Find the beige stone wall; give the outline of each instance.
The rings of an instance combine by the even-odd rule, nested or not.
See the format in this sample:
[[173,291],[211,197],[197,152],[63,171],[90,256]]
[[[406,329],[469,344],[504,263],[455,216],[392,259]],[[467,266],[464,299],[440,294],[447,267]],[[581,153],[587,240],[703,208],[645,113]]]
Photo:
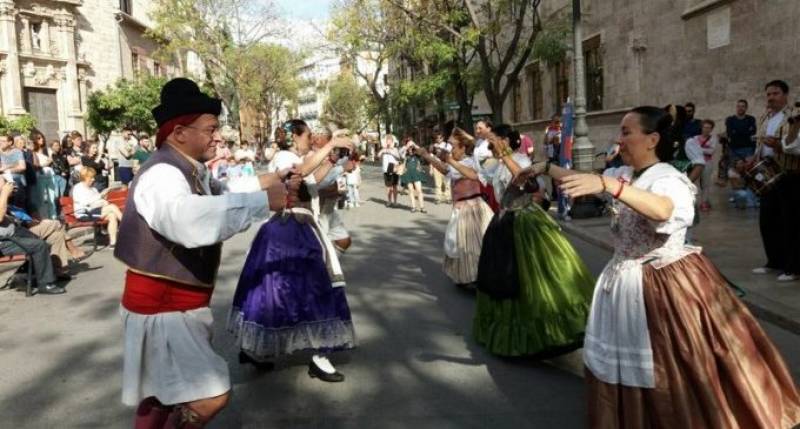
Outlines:
[[[590,137],[600,152],[615,137],[619,120],[624,109],[643,104],[662,105],[692,101],[697,105],[697,117],[714,119],[719,124],[732,113],[737,99],[744,98],[750,102],[750,112],[756,116],[762,114],[765,103],[763,85],[770,80],[779,78],[787,81],[793,88],[793,95],[800,100],[800,36],[796,30],[800,17],[800,1],[794,0],[584,0],[585,39],[600,34],[603,52],[604,82],[604,111],[589,114]],[[730,37],[728,45],[711,49],[707,45],[709,16],[725,8],[730,9]],[[531,118],[528,110],[529,82],[522,80],[523,121],[517,125],[524,131],[531,132],[539,141],[547,118]],[[544,116],[551,115],[555,89],[552,70],[543,70]],[[546,2],[545,11],[556,12],[571,3],[566,0]],[[702,4],[710,5],[708,9],[691,13],[692,8]],[[512,111],[510,99],[506,111],[510,117]]]
[[118,31],[118,24],[114,15],[119,11],[118,2],[105,0],[83,0],[83,4],[78,9],[77,28],[81,41],[79,48],[79,55],[82,54],[91,66],[89,74],[89,91],[102,89],[113,83],[122,75],[120,51],[120,39]]

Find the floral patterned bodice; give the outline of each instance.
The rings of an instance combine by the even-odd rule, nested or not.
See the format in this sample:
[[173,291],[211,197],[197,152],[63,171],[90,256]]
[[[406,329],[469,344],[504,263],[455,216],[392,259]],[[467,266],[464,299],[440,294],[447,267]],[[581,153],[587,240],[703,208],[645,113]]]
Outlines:
[[611,227],[612,227],[615,251],[614,258],[620,260],[634,260],[685,252],[685,240],[687,228],[691,225],[694,214],[694,188],[688,178],[668,164],[660,163],[645,171],[641,177],[632,180],[632,167],[622,167],[608,171],[607,175],[624,178],[630,186],[668,196],[673,199],[674,209],[671,218],[664,222],[659,223],[649,220],[618,200],[613,202]]

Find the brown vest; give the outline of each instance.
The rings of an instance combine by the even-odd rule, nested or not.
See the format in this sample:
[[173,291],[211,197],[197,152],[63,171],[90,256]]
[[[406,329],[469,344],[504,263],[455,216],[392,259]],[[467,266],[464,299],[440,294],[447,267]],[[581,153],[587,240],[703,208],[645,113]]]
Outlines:
[[[222,243],[209,246],[189,249],[169,240],[150,228],[144,218],[139,214],[133,197],[139,179],[149,168],[162,163],[170,165],[180,170],[195,195],[205,195],[202,184],[202,177],[193,163],[166,142],[144,163],[130,187],[123,217],[119,230],[117,245],[113,255],[127,265],[132,271],[149,276],[166,279],[192,286],[213,288],[220,262]],[[221,193],[218,186],[212,186],[211,193],[216,196]]]

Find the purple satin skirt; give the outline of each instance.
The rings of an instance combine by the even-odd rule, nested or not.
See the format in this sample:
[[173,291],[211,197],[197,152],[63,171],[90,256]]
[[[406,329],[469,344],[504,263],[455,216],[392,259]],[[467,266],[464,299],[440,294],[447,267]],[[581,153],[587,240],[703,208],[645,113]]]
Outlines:
[[321,353],[353,348],[355,344],[355,336],[344,287],[334,288],[324,262],[322,248],[310,225],[297,220],[294,216],[275,215],[261,227],[253,242],[238,283],[227,327],[238,338],[242,349],[255,358],[272,358],[303,350],[311,350]]

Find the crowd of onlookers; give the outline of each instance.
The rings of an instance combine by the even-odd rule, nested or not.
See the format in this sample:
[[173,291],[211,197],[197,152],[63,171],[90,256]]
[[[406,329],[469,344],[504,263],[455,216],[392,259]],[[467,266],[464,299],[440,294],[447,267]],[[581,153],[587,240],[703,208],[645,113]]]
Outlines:
[[70,263],[86,258],[86,252],[72,242],[66,230],[65,218],[69,217],[81,222],[102,221],[104,234],[108,237],[109,247],[113,248],[116,242],[117,227],[122,218],[121,208],[108,201],[106,197],[111,189],[124,189],[132,180],[135,172],[148,158],[153,149],[150,136],[143,134],[138,135],[128,128],[106,139],[86,139],[77,131],[68,133],[60,139],[49,140],[40,132],[35,130],[28,135],[0,133],[0,182],[3,192],[0,196],[0,211],[3,215],[0,231],[0,252],[4,256],[26,254],[32,262],[38,293],[59,294],[65,291],[57,282],[70,280]]

